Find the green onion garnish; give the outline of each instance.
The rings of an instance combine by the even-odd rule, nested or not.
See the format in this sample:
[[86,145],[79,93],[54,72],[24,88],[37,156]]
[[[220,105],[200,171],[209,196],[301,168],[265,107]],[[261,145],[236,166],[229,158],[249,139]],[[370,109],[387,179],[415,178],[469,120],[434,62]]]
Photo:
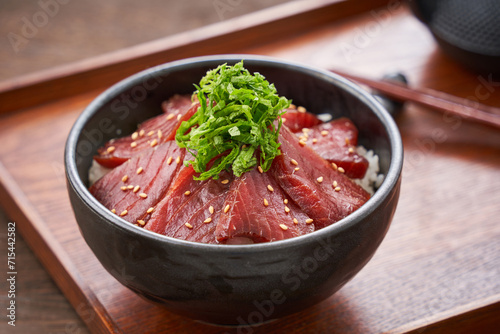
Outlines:
[[[278,134],[282,124],[281,116],[286,108],[290,106],[291,101],[278,95],[275,86],[271,84],[259,73],[252,74],[243,67],[243,60],[233,66],[225,64],[207,72],[206,76],[202,78],[195,93],[201,104],[196,113],[187,121],[182,122],[176,134],[176,140],[179,146],[187,148],[195,159],[188,162],[200,176],[194,178],[202,181],[211,177],[217,179],[220,172],[231,167],[235,176],[240,176],[257,165],[257,151],[260,157],[260,165],[264,171],[268,171],[274,158],[280,154],[278,139]],[[220,154],[221,155],[212,165],[207,171],[207,164]]]

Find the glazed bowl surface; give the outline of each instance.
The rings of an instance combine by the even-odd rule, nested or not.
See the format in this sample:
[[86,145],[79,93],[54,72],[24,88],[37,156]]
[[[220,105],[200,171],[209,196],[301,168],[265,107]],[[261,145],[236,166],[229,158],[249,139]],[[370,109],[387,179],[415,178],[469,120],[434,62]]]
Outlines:
[[[125,79],[102,93],[84,110],[76,121],[68,137],[65,150],[65,162],[68,192],[77,222],[85,241],[105,269],[119,282],[147,299],[159,303],[173,312],[198,320],[212,323],[242,325],[269,321],[304,309],[325,299],[338,290],[366,265],[382,241],[389,227],[398,202],[403,158],[402,144],[399,132],[391,117],[371,95],[350,81],[326,71],[305,65],[267,57],[248,55],[220,55],[193,58],[172,62],[151,68]],[[334,118],[348,116],[359,128],[359,144],[378,153],[381,172],[385,175],[384,181],[367,203],[349,216],[330,226],[306,235],[276,242],[248,245],[219,245],[196,243],[163,236],[130,224],[104,207],[88,191],[88,172],[97,149],[110,139],[135,132],[137,124],[161,112],[160,103],[175,94],[191,94],[205,73],[223,63],[234,64],[243,58],[246,69],[263,74],[267,80],[275,84],[279,94],[317,114],[331,114]]]

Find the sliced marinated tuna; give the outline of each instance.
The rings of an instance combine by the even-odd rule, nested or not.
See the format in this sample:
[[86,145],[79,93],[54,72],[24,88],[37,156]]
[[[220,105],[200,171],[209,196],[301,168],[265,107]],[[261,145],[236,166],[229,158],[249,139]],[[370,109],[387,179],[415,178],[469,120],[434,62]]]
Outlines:
[[282,117],[284,121],[284,125],[285,125],[293,132],[301,132],[305,128],[309,128],[319,124],[323,123],[316,115],[308,112],[298,110],[294,108],[289,108],[285,110],[286,112]]
[[192,105],[190,97],[188,96],[175,95],[175,96],[166,101],[161,105],[165,113],[147,120],[139,125],[137,131],[131,135],[111,140],[98,150],[98,154],[93,158],[101,165],[108,168],[113,168],[123,163],[135,155],[149,148],[174,139],[175,133],[181,122],[190,118],[197,111],[198,104]]
[[146,213],[149,208],[155,207],[166,192],[181,165],[185,154],[185,150],[178,147],[175,141],[170,141],[144,151],[111,171],[96,182],[89,189],[96,199],[102,203],[105,207],[111,210],[129,222],[135,224],[143,225],[145,223],[141,219]]
[[216,180],[211,178],[203,181],[199,181],[192,179],[196,174],[191,166],[187,167],[183,167],[179,172],[170,189],[151,214],[142,219],[147,222],[144,228],[167,236],[185,240],[206,243],[217,243],[214,233],[222,211],[225,198],[233,180],[233,175],[225,171],[220,174],[220,178]]
[[346,175],[351,178],[363,178],[365,174],[369,164],[367,160],[356,152],[356,148],[358,140],[358,130],[351,120],[344,118],[340,118],[326,123],[322,123],[306,129],[298,136],[304,142],[313,149],[323,158],[330,162],[335,163],[338,167],[342,167],[345,171]]
[[281,240],[305,234],[314,231],[314,225],[310,224],[310,219],[279,186],[270,172],[260,173],[256,167],[250,171],[245,173],[234,181],[229,191],[220,220],[215,232],[217,239],[220,243],[233,244],[267,242]]
[[312,219],[317,230],[340,220],[356,210],[371,197],[363,188],[356,184],[337,168],[322,158],[307,145],[301,144],[298,138],[285,127],[280,132],[279,138],[282,154],[275,159],[270,170],[279,184],[285,192],[299,207],[305,213]]

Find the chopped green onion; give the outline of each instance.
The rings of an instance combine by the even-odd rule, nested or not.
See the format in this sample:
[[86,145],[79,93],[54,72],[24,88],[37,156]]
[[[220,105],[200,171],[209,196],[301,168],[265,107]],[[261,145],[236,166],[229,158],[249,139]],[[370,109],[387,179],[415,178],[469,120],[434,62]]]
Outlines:
[[[188,161],[200,175],[194,179],[203,180],[211,177],[217,179],[220,172],[231,167],[234,175],[239,176],[255,167],[259,156],[259,163],[263,170],[267,171],[271,166],[273,159],[281,153],[279,149],[278,136],[282,123],[281,116],[292,101],[279,96],[275,87],[266,80],[264,76],[258,73],[251,74],[243,65],[242,61],[232,66],[225,64],[207,72],[206,76],[202,78],[195,93],[200,105],[196,113],[188,120],[183,122],[177,131],[175,139],[180,147],[184,147],[194,156],[194,160]],[[210,169],[206,169],[211,162]]]

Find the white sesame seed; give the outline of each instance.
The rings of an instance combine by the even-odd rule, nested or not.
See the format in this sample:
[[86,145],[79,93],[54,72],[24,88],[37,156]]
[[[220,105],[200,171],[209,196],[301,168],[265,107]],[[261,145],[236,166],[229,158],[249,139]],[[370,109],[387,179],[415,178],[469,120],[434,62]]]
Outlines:
[[171,156],[167,159],[167,164],[170,165],[172,163],[173,159]]
[[268,200],[264,198],[263,200],[264,206],[268,207],[267,206],[269,205]]
[[170,120],[174,118],[176,116],[173,114],[168,114],[166,118],[168,120]]
[[288,202],[288,199],[284,199],[283,203],[284,201],[284,204],[288,204],[289,200]]
[[226,184],[229,183],[229,180],[227,179],[221,181],[222,184]]
[[263,170],[261,166],[259,164],[258,169],[258,171],[261,173],[263,173]]
[[298,112],[305,113],[306,111],[306,110],[303,106],[299,106],[297,109]]
[[299,145],[303,146],[307,145],[305,144],[307,143],[301,140],[299,140]]
[[144,199],[147,198],[147,194],[145,193],[140,193],[139,196]]
[[289,229],[288,228],[286,225],[282,224],[279,225],[281,229],[285,231]]
[[214,207],[212,206],[210,206],[209,209],[210,214],[213,214],[214,212]]
[[145,224],[145,221],[143,220],[137,220],[137,223],[142,226],[146,225]]
[[190,223],[185,223],[185,226],[189,228],[190,229],[194,228],[193,227]]
[[149,214],[153,212],[155,210],[153,209],[155,208],[151,207],[147,209],[149,210],[145,211]]
[[152,130],[148,132],[147,136],[152,136],[155,132],[156,131]]
[[338,185],[337,181],[333,181],[333,184],[332,184],[334,188],[338,186]]
[[128,211],[126,210],[125,210],[121,212],[120,215],[120,216],[124,216],[127,215]]
[[227,213],[229,211],[230,207],[229,203],[227,206],[226,204],[226,207],[224,209],[224,213]]
[[175,161],[176,161],[177,164],[181,163],[179,162],[181,161],[179,156],[178,156]]
[[144,136],[145,132],[144,130],[140,130],[139,132],[139,136]]
[[210,223],[212,220],[213,219],[209,217],[205,219],[203,223]]
[[290,160],[291,164],[292,164],[296,166],[298,166],[298,162],[294,159],[292,159]]
[[158,143],[157,139],[154,139],[150,144],[151,147],[153,147],[157,145]]
[[354,153],[354,149],[351,147],[349,147],[348,152],[350,153]]
[[129,185],[128,184],[127,189],[129,189],[129,190],[134,188],[134,186],[133,185]]
[[293,218],[293,222],[294,224],[298,224],[298,220],[295,218]]
[[337,170],[338,169],[337,165],[333,162],[331,164],[334,170]]
[[143,167],[139,167],[136,172],[137,174],[141,174],[143,171]]
[[179,121],[181,119],[182,115],[180,114],[178,114],[177,117],[177,121]]
[[320,132],[322,136],[324,136],[328,135],[328,131],[324,130]]
[[126,186],[122,186],[121,189],[121,190],[126,191],[127,189],[127,187]]
[[306,220],[306,224],[311,224],[313,221],[313,219],[310,219],[310,218]]
[[317,178],[317,182],[320,183],[322,183],[324,178],[321,176]]
[[111,209],[111,212],[115,214],[116,214],[116,210],[115,209]]
[[334,190],[337,192],[338,192],[342,189],[341,188],[337,186]]
[[297,167],[293,169],[296,171],[299,171],[300,169],[301,168]]
[[162,132],[163,131],[159,130],[157,132],[157,137],[160,138],[162,137]]
[[138,185],[136,185],[133,190],[134,194],[135,193],[140,189],[140,186]]
[[189,190],[185,192],[184,195],[189,196],[191,193]]
[[111,146],[107,148],[107,153],[111,153],[115,151],[115,147],[113,146]]
[[289,214],[290,210],[286,205],[284,209],[287,214],[288,212]]
[[131,143],[130,146],[133,148],[137,147],[137,143],[135,141]]
[[138,137],[139,136],[138,132],[134,132],[131,136],[132,140],[134,140],[135,141]]
[[268,184],[267,189],[272,192],[274,191],[274,188],[270,185],[269,186]]
[[345,171],[342,167],[338,167],[337,171],[338,169],[338,172],[343,173],[345,173]]
[[317,143],[319,141],[315,138],[313,138],[312,141],[313,144]]
[[128,175],[124,175],[122,178],[122,182],[126,182],[128,179]]
[[289,108],[292,109],[296,109],[297,108],[296,105],[292,104],[290,104]]

